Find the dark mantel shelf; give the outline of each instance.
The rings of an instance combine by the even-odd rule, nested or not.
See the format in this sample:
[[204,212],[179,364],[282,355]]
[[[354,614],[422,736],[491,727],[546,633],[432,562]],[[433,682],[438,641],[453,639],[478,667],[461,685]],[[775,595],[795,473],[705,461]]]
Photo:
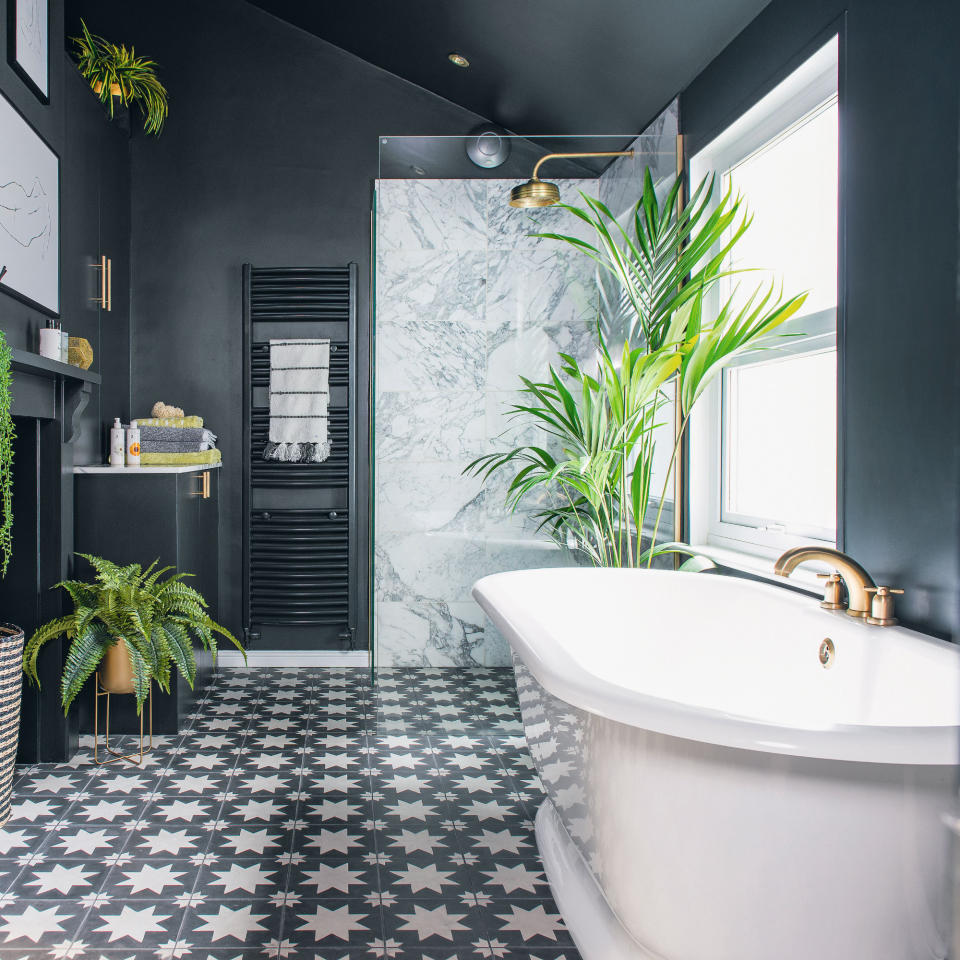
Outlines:
[[28,351],[11,348],[12,360],[11,366],[13,370],[40,376],[68,378],[93,384],[100,384],[102,379],[100,374],[83,369],[74,365],[53,360]]

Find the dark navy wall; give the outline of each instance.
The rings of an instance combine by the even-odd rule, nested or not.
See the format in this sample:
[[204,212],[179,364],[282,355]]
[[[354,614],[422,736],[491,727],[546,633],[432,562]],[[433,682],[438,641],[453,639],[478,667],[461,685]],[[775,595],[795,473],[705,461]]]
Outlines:
[[[238,0],[130,4],[116,0],[70,0],[67,19],[83,16],[92,30],[135,45],[138,53],[155,58],[170,95],[170,120],[159,139],[136,134],[132,139],[133,281],[133,413],[143,416],[158,398],[202,415],[219,436],[224,458],[221,491],[221,615],[233,630],[241,627],[241,448],[242,436],[241,265],[359,264],[361,345],[367,338],[371,190],[377,172],[379,135],[464,133],[481,118]],[[360,436],[358,450],[367,450],[367,437]],[[359,383],[359,397],[367,396],[366,383]]]
[[960,6],[953,0],[913,4],[895,0],[776,0],[682,93],[681,115],[690,153],[696,151],[794,67],[835,28],[841,26],[841,175],[843,234],[840,430],[841,547],[861,562],[878,581],[906,589],[899,603],[902,619],[918,628],[956,638],[960,627],[960,341],[958,334],[958,119],[960,115]]
[[[42,104],[8,63],[8,6],[15,0],[0,0],[0,90],[26,118],[31,125],[53,148],[64,163],[65,131],[64,78],[67,65],[63,56],[63,10],[60,4],[51,4],[50,80],[49,105]],[[0,325],[12,347],[37,350],[37,331],[46,325],[46,315],[27,306],[4,293],[0,298]],[[61,234],[66,233],[69,209],[61,211]],[[62,304],[66,312],[70,310],[71,304]],[[70,196],[63,206],[69,207]]]
[[[70,334],[87,338],[95,350],[93,369],[103,375],[103,389],[97,388],[81,419],[81,433],[74,446],[75,463],[100,462],[102,455],[102,416],[128,416],[129,396],[128,296],[129,212],[130,193],[127,133],[119,123],[112,121],[64,52],[63,4],[51,2],[49,104],[41,104],[7,62],[7,8],[14,0],[0,0],[0,90],[59,154],[61,171],[60,223],[61,322]],[[47,324],[47,315],[4,293],[0,295],[0,326],[12,346],[37,352],[39,330]],[[102,317],[91,298],[97,294],[97,273],[91,267],[103,252],[113,260],[114,310]]]

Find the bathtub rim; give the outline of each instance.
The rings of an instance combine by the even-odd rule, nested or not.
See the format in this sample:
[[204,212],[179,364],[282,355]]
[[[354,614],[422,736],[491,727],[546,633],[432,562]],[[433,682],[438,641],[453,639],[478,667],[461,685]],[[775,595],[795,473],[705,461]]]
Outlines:
[[[958,766],[959,762],[960,725],[911,727],[875,725],[836,724],[826,729],[790,727],[713,709],[658,698],[623,687],[586,670],[557,642],[548,652],[521,632],[498,606],[495,597],[497,584],[510,576],[555,572],[551,567],[538,570],[509,571],[489,575],[473,583],[473,596],[539,683],[554,696],[578,708],[616,722],[684,739],[759,752],[820,759],[919,766]],[[637,570],[631,572],[643,576],[702,576],[694,573]],[[734,578],[753,589],[776,590],[777,586]],[[922,640],[936,640],[920,633],[915,635]]]

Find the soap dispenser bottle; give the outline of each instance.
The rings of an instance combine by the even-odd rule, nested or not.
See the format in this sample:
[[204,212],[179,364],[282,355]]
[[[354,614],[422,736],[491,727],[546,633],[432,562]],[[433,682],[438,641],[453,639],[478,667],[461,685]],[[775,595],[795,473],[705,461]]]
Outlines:
[[129,467],[139,467],[141,463],[140,433],[137,421],[133,420],[126,432],[126,465]]
[[123,427],[119,418],[115,418],[113,426],[110,431],[110,446],[109,463],[111,467],[123,467],[125,462],[125,432]]

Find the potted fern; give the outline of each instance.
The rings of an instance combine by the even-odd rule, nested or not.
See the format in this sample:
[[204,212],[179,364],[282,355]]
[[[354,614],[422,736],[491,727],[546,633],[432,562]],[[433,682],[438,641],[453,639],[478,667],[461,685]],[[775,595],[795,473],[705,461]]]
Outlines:
[[176,667],[192,687],[197,671],[193,648],[194,638],[216,658],[218,634],[244,652],[238,640],[208,615],[206,602],[199,592],[182,581],[190,574],[177,573],[164,577],[173,567],[157,568],[156,560],[144,571],[138,563],[122,566],[92,555],[80,554],[95,570],[94,582],[70,580],[55,585],[68,593],[73,603],[73,612],[40,626],[26,644],[22,667],[28,678],[39,686],[37,655],[45,642],[63,635],[71,641],[61,680],[61,698],[65,715],[88,679],[99,667],[101,687],[108,693],[134,693],[138,715],[154,681],[163,692],[169,692],[172,667]]
[[123,45],[116,45],[97,35],[92,34],[81,19],[82,35],[72,38],[76,46],[75,54],[80,72],[103,103],[108,104],[111,120],[114,116],[114,101],[118,100],[124,107],[137,102],[144,114],[144,131],[156,135],[161,132],[168,113],[167,92],[156,74],[156,62],[136,55],[133,46],[129,50]]

